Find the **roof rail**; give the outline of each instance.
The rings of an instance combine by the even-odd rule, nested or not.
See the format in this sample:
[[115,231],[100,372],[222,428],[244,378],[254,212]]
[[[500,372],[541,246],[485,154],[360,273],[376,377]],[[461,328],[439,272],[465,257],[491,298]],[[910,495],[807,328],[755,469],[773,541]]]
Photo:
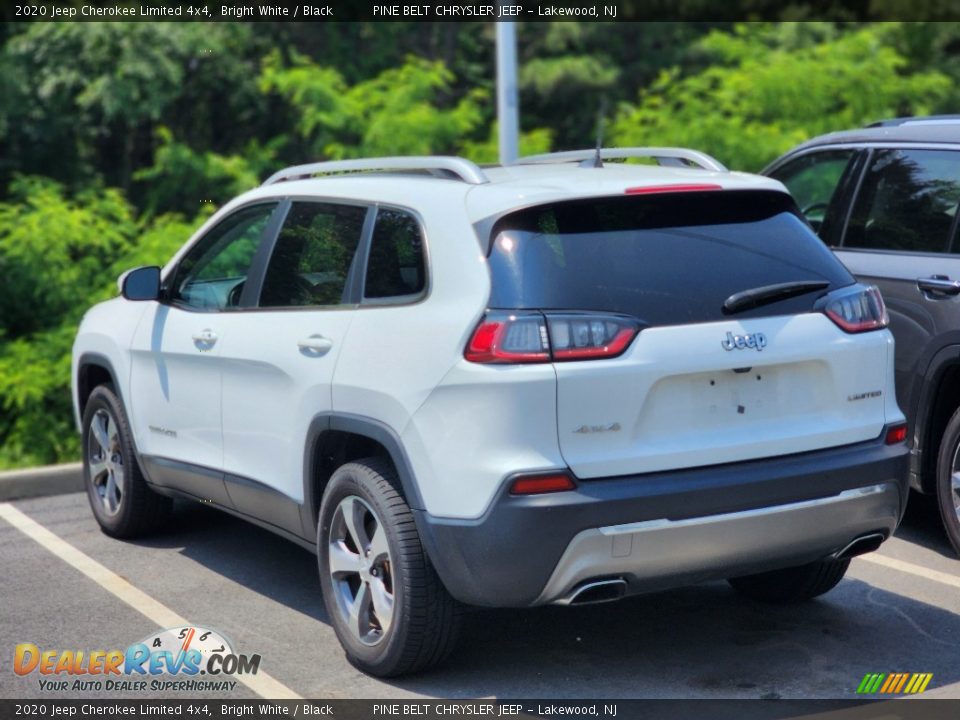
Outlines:
[[318,175],[359,172],[401,172],[420,171],[446,178],[453,177],[467,183],[476,185],[488,183],[488,179],[479,166],[464,158],[448,156],[388,157],[320,162],[288,167],[270,176],[263,184],[268,185],[291,180],[305,179]]
[[863,127],[867,128],[894,127],[927,124],[956,124],[960,123],[960,115],[952,115],[910,116],[880,120],[870,123]]
[[[688,167],[692,164],[702,169],[720,172],[727,172],[727,168],[716,159],[704,153],[691,149],[668,147],[630,147],[628,148],[601,148],[600,153],[601,160],[608,160],[634,158],[647,158],[654,159],[663,166]],[[580,162],[593,160],[598,152],[595,148],[581,150],[551,153],[520,158],[511,164],[519,165]]]

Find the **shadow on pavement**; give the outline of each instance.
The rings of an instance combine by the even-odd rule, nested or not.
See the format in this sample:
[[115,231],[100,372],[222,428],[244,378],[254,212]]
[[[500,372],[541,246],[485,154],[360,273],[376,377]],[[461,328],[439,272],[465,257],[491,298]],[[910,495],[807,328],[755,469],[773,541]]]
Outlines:
[[[878,672],[934,672],[930,689],[959,681],[960,615],[850,578],[821,599],[800,606],[765,606],[742,598],[721,582],[631,598],[617,603],[575,608],[550,607],[524,610],[477,610],[469,613],[460,646],[444,667],[423,675],[388,682],[402,690],[440,697],[565,698],[857,698],[855,691],[864,674]],[[178,502],[176,512],[177,530],[168,536],[137,543],[144,546],[175,548],[193,561],[319,623],[330,624],[321,602],[314,555],[264,530],[214,510]],[[923,503],[913,503],[900,537],[949,554],[949,544]],[[302,661],[309,664],[314,653],[330,656],[331,648],[304,641]],[[315,691],[323,690],[323,679],[317,677]]]

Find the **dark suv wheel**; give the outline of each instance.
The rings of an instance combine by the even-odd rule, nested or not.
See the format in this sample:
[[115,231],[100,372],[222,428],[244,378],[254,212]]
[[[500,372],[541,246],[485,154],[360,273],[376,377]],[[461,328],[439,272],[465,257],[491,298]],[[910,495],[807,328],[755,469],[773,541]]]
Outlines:
[[946,428],[941,442],[937,465],[937,498],[943,523],[948,537],[956,552],[960,555],[960,409],[958,409],[951,418]]

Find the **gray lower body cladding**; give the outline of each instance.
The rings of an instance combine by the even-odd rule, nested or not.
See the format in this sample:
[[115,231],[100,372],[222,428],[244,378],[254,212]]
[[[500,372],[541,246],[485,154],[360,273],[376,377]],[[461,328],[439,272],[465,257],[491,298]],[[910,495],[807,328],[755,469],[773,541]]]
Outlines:
[[449,592],[467,604],[497,607],[525,607],[559,601],[578,585],[598,578],[617,577],[627,581],[627,593],[643,592],[811,562],[835,553],[859,536],[873,532],[891,535],[901,518],[908,492],[908,451],[904,444],[885,446],[881,438],[875,441],[797,455],[662,473],[581,481],[575,491],[524,497],[510,496],[505,486],[480,520],[441,519],[417,510],[417,525],[432,561]]

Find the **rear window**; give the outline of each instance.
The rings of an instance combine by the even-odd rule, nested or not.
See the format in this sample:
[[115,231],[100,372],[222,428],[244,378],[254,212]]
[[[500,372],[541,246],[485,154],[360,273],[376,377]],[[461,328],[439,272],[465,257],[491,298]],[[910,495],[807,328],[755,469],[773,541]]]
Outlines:
[[539,206],[508,214],[494,225],[488,259],[492,277],[491,309],[596,310],[632,315],[648,326],[716,321],[727,318],[721,308],[726,299],[736,292],[791,281],[829,281],[828,289],[776,302],[736,314],[738,318],[790,314],[811,311],[818,296],[855,281],[811,230],[788,195],[777,191],[717,191],[586,199]]

